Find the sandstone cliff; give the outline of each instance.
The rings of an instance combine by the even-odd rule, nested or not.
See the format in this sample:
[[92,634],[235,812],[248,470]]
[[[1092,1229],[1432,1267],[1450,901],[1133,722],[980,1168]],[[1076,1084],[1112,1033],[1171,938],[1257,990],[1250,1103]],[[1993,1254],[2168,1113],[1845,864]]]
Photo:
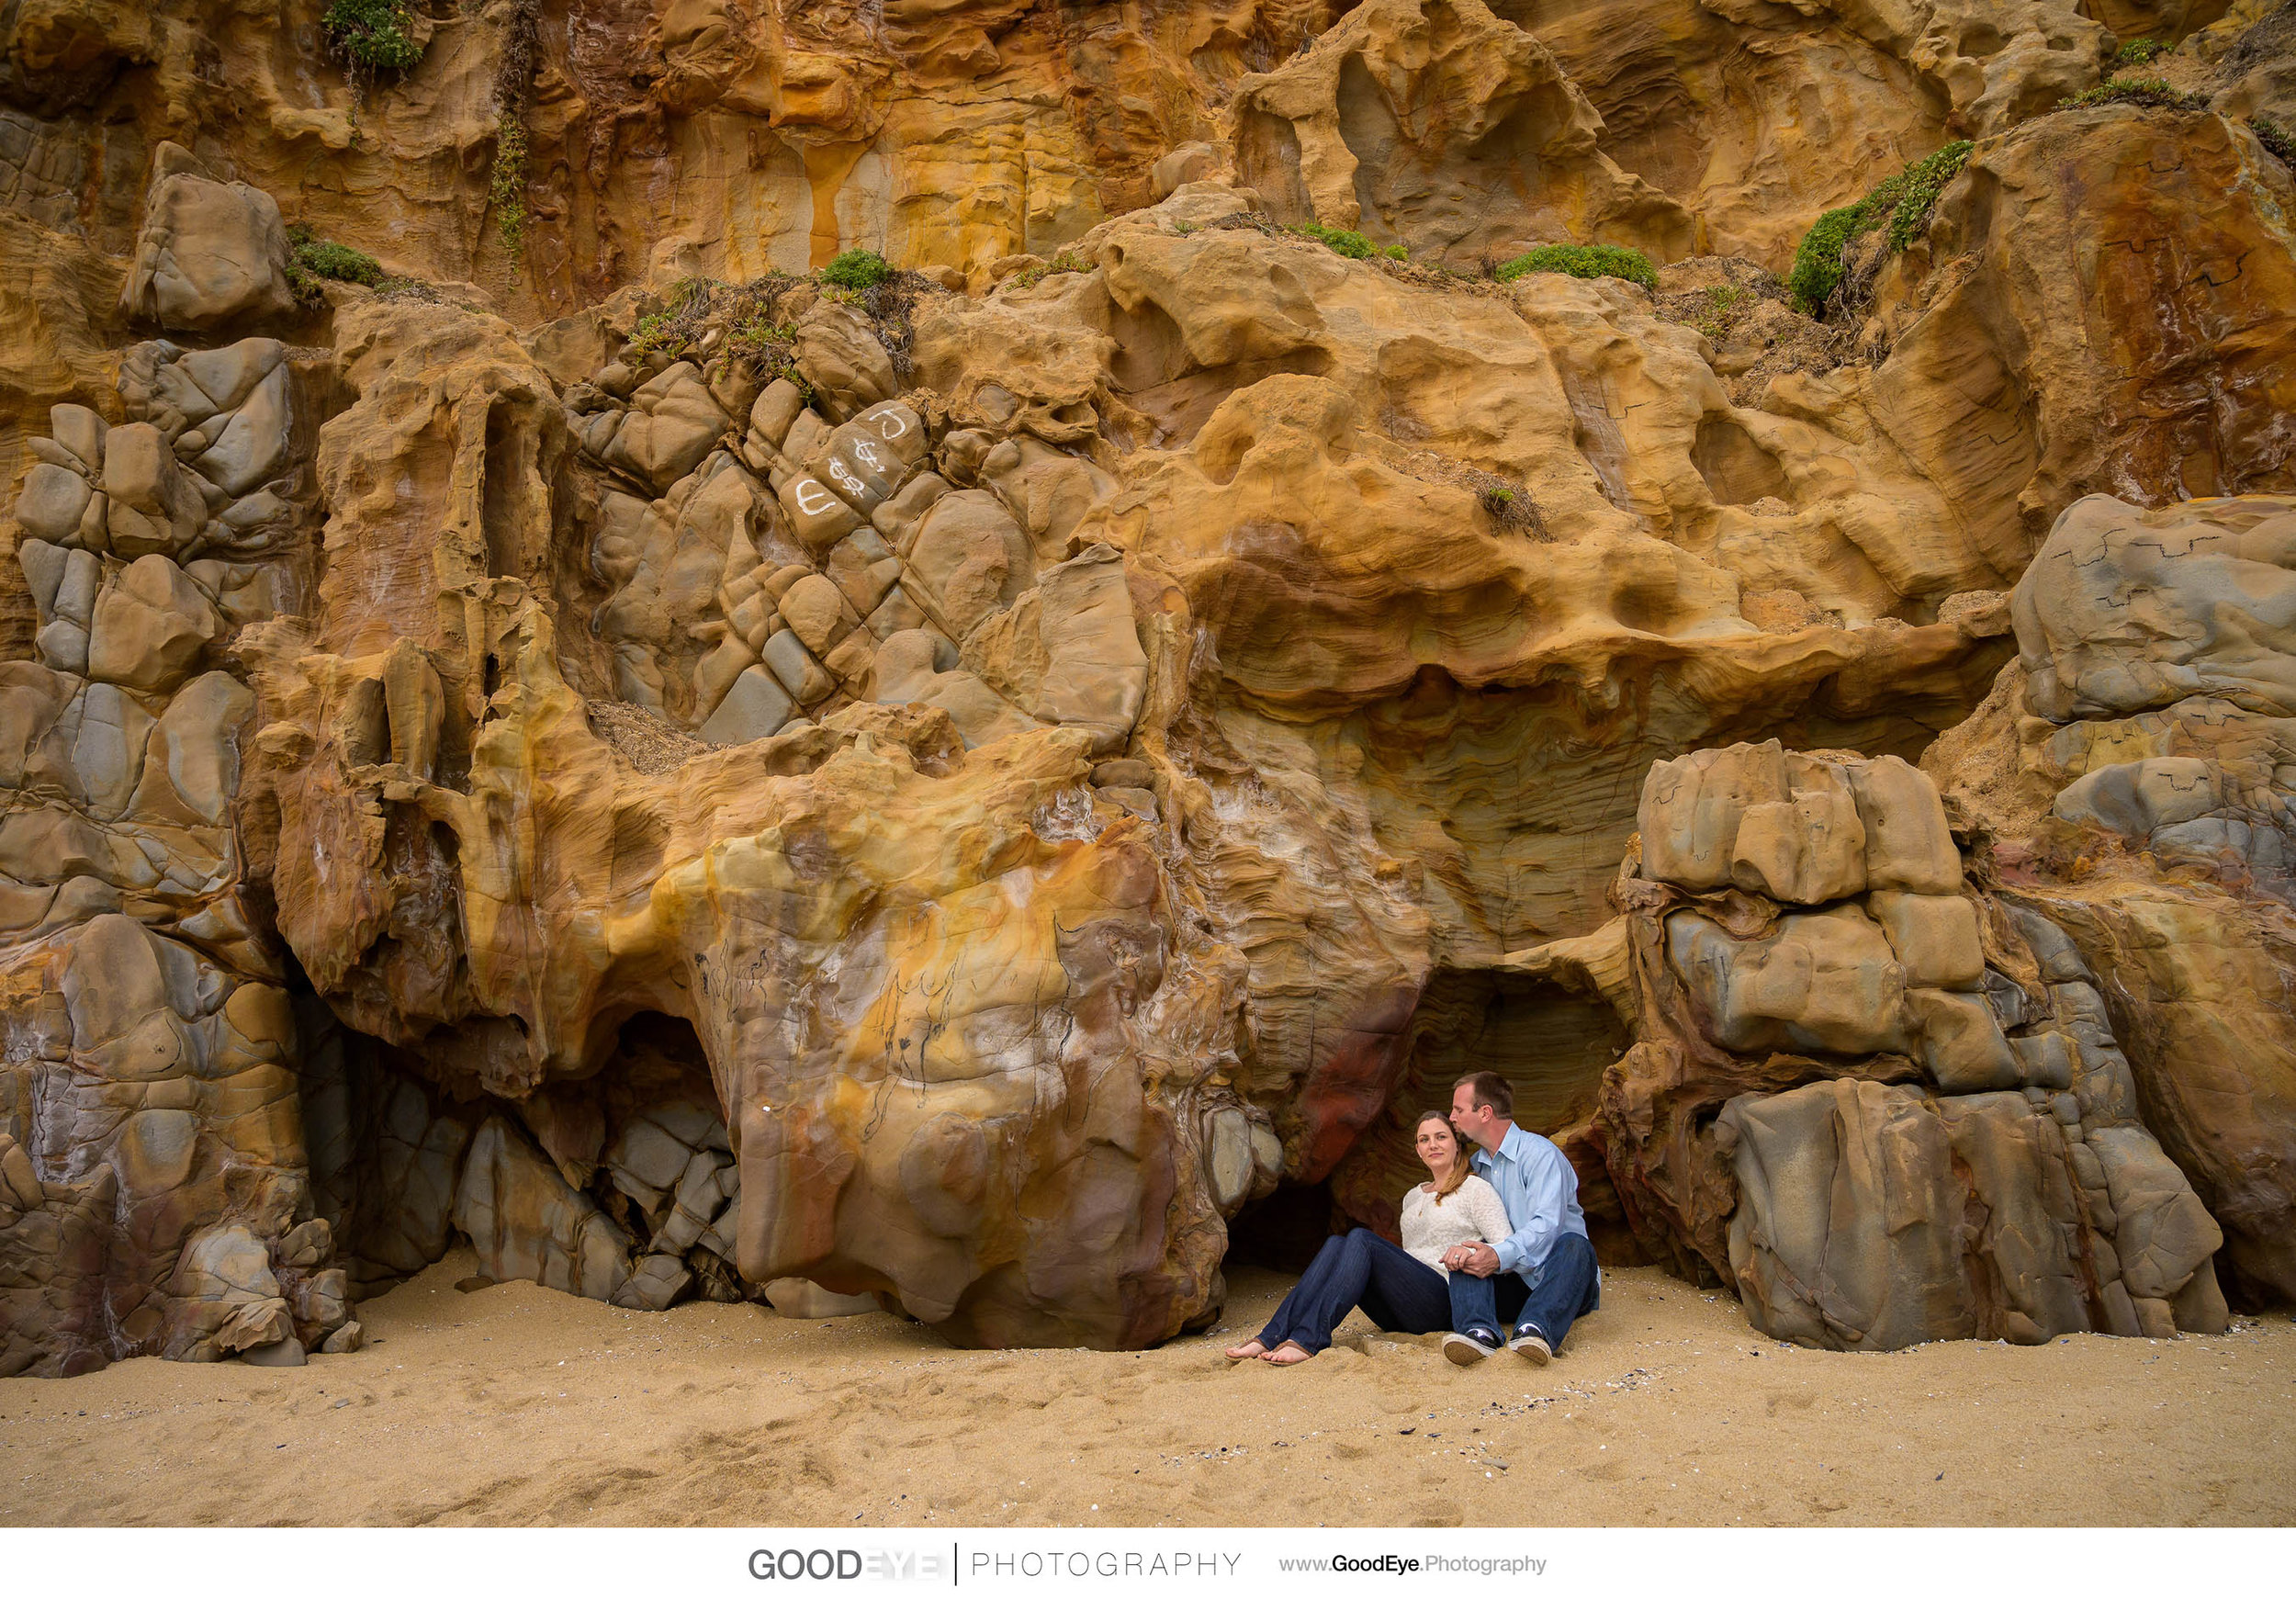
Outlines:
[[[286,1360],[356,1343],[355,1300],[469,1239],[487,1269],[625,1304],[868,1293],[964,1343],[1142,1346],[1217,1315],[1228,1253],[1346,1219],[1391,1225],[1415,1110],[1489,1066],[1576,1162],[1601,1249],[1733,1288],[1765,1331],[1827,1346],[2219,1326],[2227,1302],[2296,1296],[2296,1022],[2290,1021],[2296,287],[2285,12],[2096,15],[2020,0],[1867,10],[1381,0],[1154,6],[376,6],[366,35],[334,11],[25,0],[3,25],[0,463],[13,476],[0,614],[0,1371],[74,1372],[128,1354]],[[2106,82],[2139,28],[2164,43],[2159,83]]]

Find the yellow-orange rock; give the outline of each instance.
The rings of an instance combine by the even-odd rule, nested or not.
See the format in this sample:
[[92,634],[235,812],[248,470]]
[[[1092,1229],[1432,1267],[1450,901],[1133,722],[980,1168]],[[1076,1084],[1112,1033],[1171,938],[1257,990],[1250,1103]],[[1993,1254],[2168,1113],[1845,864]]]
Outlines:
[[[469,1243],[483,1267],[636,1307],[876,1295],[966,1343],[1141,1346],[1219,1314],[1231,1251],[1395,1213],[1415,1110],[1489,1066],[1576,1164],[1600,1249],[1733,1286],[1759,1326],[1819,1345],[2196,1328],[2296,1288],[2287,1253],[2290,786],[2286,632],[2296,189],[2245,118],[2282,102],[2273,25],[2239,8],[2163,68],[2211,107],[2141,95],[2069,109],[2129,28],[2205,20],[2043,0],[1930,0],[1883,13],[1643,0],[1592,10],[1506,0],[1270,0],[1126,11],[1026,3],[490,6],[412,23],[419,62],[353,87],[308,5],[284,21],[195,0],[26,2],[0,65],[0,1001],[16,1042],[0,1091],[0,1365],[61,1372],[141,1352],[288,1363],[351,1344],[349,1302]],[[1975,144],[1908,241],[1864,233],[1822,324],[1774,281],[1812,220],[1958,137]],[[1657,287],[1484,265],[1566,240],[1642,245]],[[416,282],[320,282],[298,223]],[[1384,247],[1358,261],[1285,225],[1312,220]],[[855,245],[904,271],[811,276]]]

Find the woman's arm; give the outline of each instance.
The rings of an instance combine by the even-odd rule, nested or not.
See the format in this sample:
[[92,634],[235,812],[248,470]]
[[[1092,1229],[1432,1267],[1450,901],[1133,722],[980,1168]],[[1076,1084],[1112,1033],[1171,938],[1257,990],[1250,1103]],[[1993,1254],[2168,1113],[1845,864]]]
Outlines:
[[1406,1251],[1411,1251],[1424,1242],[1423,1219],[1424,1215],[1424,1203],[1417,1184],[1405,1192],[1401,1203],[1398,1228],[1400,1240]]

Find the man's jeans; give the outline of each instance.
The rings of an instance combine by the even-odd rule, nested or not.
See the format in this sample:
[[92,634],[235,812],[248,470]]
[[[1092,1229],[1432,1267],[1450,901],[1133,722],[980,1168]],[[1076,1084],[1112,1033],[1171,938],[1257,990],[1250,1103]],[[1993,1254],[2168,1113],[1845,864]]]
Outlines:
[[1596,1308],[1599,1299],[1596,1258],[1589,1240],[1573,1233],[1560,1235],[1549,1251],[1538,1287],[1533,1291],[1515,1273],[1501,1271],[1487,1278],[1455,1270],[1448,1278],[1453,1330],[1465,1334],[1480,1330],[1502,1342],[1511,1335],[1511,1330],[1526,1324],[1536,1329],[1551,1349],[1559,1351],[1575,1321]]
[[1452,1311],[1443,1275],[1368,1229],[1357,1228],[1344,1236],[1328,1239],[1313,1263],[1257,1337],[1267,1350],[1289,1340],[1312,1355],[1329,1347],[1332,1332],[1358,1304],[1380,1328],[1392,1332],[1423,1333],[1441,1331],[1451,1325]]

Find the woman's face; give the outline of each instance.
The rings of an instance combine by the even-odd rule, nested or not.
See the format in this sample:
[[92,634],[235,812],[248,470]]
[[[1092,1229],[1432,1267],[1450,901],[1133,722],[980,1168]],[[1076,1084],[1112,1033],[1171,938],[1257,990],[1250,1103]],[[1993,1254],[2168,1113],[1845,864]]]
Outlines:
[[1456,1135],[1446,1122],[1432,1119],[1420,1122],[1415,1140],[1418,1155],[1435,1176],[1440,1177],[1446,1173],[1457,1157],[1458,1147]]

